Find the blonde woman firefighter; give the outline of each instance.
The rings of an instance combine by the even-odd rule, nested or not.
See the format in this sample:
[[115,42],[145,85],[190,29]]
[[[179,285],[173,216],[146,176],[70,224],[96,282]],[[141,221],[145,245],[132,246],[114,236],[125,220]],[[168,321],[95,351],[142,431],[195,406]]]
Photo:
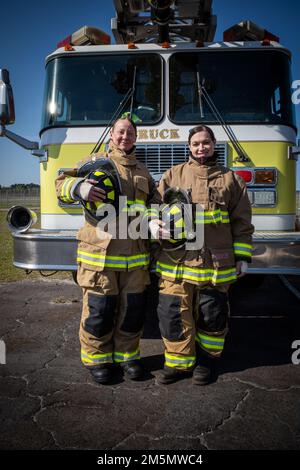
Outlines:
[[[127,208],[138,206],[145,216],[148,204],[160,202],[160,197],[156,190],[155,184],[145,166],[136,159],[135,145],[137,135],[135,123],[127,117],[122,117],[116,121],[110,132],[109,150],[106,155],[117,172],[117,178],[113,170],[109,173],[97,169],[89,178],[79,178],[76,171],[62,174],[56,180],[57,197],[64,202],[82,201],[85,209],[86,220],[84,226],[78,231],[78,265],[77,280],[83,291],[83,307],[79,334],[81,346],[81,361],[88,368],[96,382],[105,384],[111,381],[115,364],[120,365],[128,378],[134,380],[143,377],[143,369],[140,363],[140,339],[142,334],[146,304],[145,290],[149,280],[148,268],[149,260],[148,241],[141,238],[136,239],[126,238],[114,238],[110,232],[105,229],[99,232],[91,217],[93,207],[103,204],[109,195],[117,196],[117,179],[120,184],[119,193],[127,198]],[[97,184],[97,176],[105,173],[104,183],[108,185],[108,192]],[[97,155],[95,164],[102,159],[103,155]],[[89,156],[86,160],[92,160]]]

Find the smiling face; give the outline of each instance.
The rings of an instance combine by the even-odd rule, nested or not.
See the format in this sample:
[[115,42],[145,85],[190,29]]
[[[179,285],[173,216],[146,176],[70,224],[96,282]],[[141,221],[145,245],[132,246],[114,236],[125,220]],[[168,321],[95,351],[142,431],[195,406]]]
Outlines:
[[114,144],[122,151],[127,152],[132,148],[136,141],[136,132],[132,124],[128,120],[124,119],[119,119],[115,124],[112,129],[110,133],[111,138]]
[[204,160],[209,157],[213,156],[215,148],[215,143],[210,135],[207,131],[200,131],[193,135],[190,140],[189,148],[193,157],[200,160]]

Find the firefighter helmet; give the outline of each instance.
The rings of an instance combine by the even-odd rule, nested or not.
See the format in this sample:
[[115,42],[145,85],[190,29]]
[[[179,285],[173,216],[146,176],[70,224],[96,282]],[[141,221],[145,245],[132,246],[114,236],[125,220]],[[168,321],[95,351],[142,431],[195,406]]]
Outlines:
[[170,238],[162,241],[163,249],[167,251],[177,250],[183,247],[187,241],[192,241],[195,236],[193,222],[192,206],[190,196],[188,192],[177,187],[169,188],[164,193],[163,201],[165,204],[162,210],[162,221],[165,222],[165,227],[170,233]]
[[107,214],[109,205],[112,205],[118,214],[119,208],[119,198],[121,194],[121,184],[117,169],[114,163],[110,158],[102,157],[94,161],[91,161],[81,166],[77,172],[77,176],[81,177],[85,177],[85,179],[92,179],[97,181],[96,187],[100,188],[106,192],[106,198],[102,201],[88,201],[81,199],[80,201],[84,209],[87,220],[94,225],[103,219]]

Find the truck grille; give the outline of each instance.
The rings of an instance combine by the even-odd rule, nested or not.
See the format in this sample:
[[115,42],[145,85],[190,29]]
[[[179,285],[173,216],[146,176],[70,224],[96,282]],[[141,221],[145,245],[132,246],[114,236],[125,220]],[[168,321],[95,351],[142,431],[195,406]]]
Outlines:
[[[138,160],[145,164],[155,180],[158,181],[163,173],[174,165],[182,164],[188,160],[189,152],[188,144],[170,144],[166,145],[162,144],[161,145],[145,144],[136,144],[136,155]],[[227,166],[227,147],[226,143],[218,143],[215,148],[218,155],[218,163],[223,166]]]

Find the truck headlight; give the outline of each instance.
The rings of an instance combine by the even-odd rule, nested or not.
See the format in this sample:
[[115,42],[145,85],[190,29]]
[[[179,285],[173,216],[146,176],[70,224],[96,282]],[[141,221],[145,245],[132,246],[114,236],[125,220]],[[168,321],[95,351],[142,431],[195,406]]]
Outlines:
[[252,191],[248,193],[252,193],[250,197],[250,199],[251,203],[255,206],[274,206],[276,203],[276,191],[262,190],[261,191],[257,190],[258,191]]

